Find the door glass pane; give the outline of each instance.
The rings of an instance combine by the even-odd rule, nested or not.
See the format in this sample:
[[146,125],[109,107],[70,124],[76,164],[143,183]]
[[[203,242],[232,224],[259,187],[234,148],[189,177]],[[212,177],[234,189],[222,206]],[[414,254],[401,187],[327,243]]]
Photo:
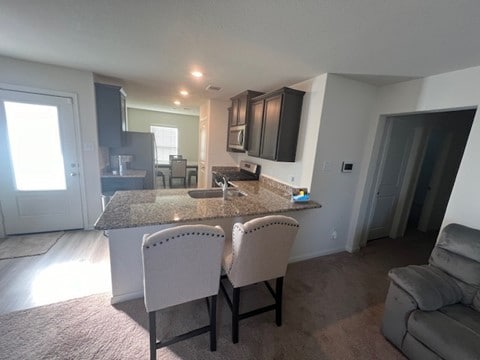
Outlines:
[[10,102],[4,101],[6,115],[8,135],[14,174],[17,190],[27,191],[38,190],[66,190],[66,184],[63,155],[61,146],[58,115],[57,106],[51,106]]

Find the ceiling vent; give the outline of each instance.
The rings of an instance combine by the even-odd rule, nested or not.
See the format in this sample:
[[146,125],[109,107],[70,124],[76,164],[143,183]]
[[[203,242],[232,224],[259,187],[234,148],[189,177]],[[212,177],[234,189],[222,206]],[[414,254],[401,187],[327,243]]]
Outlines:
[[211,84],[207,86],[206,89],[206,90],[211,91],[219,91],[223,88],[217,86],[211,85]]

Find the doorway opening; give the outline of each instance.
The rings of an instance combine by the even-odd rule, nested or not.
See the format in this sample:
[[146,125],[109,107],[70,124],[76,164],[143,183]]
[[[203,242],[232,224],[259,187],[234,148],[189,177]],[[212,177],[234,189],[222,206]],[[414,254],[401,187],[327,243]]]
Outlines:
[[371,193],[369,197],[368,220],[368,227],[362,242],[363,247],[369,240],[402,237],[407,230],[426,232],[436,231],[440,229],[473,121],[476,109],[469,109],[386,116],[385,121],[385,129],[382,136],[379,154]]

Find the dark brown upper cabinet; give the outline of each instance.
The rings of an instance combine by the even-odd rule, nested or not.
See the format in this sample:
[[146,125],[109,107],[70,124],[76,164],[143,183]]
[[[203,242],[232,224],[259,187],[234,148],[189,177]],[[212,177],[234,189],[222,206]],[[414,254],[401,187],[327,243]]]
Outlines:
[[[232,103],[231,108],[229,111],[229,121],[228,132],[227,137],[231,136],[231,131],[230,131],[232,127],[245,127],[244,133],[248,134],[249,111],[250,109],[250,100],[254,97],[265,94],[262,92],[247,90],[231,98]],[[227,141],[227,151],[232,151],[239,152],[239,151],[243,152],[246,150],[242,150],[231,148],[228,144],[231,142]],[[248,136],[244,138],[248,141]]]
[[263,116],[265,99],[261,99],[259,100],[252,100],[250,107],[249,132],[248,143],[248,155],[259,157],[260,156],[261,136],[263,121]]
[[121,147],[123,144],[123,132],[126,131],[126,95],[122,88],[114,85],[95,83],[95,91],[97,118],[98,136],[100,146],[109,147]]
[[288,88],[283,88],[278,90],[255,98],[251,100],[250,111],[250,118],[248,148],[248,155],[276,161],[291,162],[295,161],[297,143],[304,92]]

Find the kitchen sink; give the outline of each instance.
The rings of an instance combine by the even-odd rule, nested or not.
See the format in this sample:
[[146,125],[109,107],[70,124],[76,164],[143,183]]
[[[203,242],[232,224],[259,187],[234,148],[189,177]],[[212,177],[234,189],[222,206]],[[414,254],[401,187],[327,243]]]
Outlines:
[[[213,198],[222,198],[223,196],[223,192],[221,188],[216,188],[212,189],[204,189],[192,190],[188,191],[188,195],[192,198],[198,199]],[[228,189],[227,192],[227,197],[231,198],[232,197],[239,197],[246,196],[246,194],[242,192],[237,189]]]

